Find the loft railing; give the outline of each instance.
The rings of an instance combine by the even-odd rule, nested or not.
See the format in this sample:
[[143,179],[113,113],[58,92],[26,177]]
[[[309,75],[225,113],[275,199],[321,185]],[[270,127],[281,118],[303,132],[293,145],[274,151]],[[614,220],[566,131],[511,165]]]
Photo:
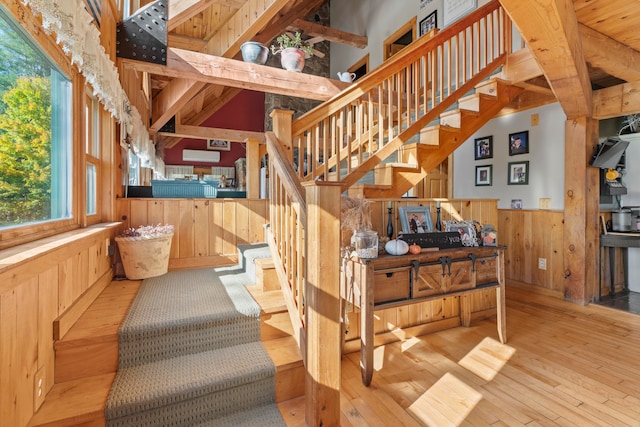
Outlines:
[[303,180],[317,180],[340,181],[345,191],[370,170],[445,111],[502,65],[511,46],[511,23],[497,0],[482,7],[434,36],[420,38],[390,59],[386,63],[358,81],[350,88],[294,121],[292,128],[292,145],[297,174]]

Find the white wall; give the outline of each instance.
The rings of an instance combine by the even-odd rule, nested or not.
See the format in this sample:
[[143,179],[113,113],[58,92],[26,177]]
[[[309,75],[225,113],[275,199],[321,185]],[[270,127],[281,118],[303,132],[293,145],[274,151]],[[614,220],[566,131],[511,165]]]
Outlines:
[[[414,17],[416,17],[416,27],[420,21],[435,10],[437,10],[437,25],[439,29],[444,29],[443,4],[444,0],[426,0],[424,8],[420,9],[420,0],[333,0],[330,5],[330,11],[331,27],[356,34],[368,36],[368,47],[361,49],[331,42],[331,78],[337,78],[337,72],[346,70],[369,53],[370,70],[376,69],[383,61],[383,41]],[[481,6],[489,2],[489,0],[478,0],[476,5]],[[419,34],[417,28],[415,34]]]
[[[545,106],[494,119],[489,122],[458,148],[454,153],[453,182],[453,198],[499,198],[498,207],[502,209],[510,209],[512,199],[522,199],[524,209],[539,209],[539,198],[551,198],[551,210],[564,210],[564,129],[566,118],[559,103]],[[529,161],[529,176],[528,185],[508,185],[508,162]],[[529,131],[529,153],[509,156],[508,147],[508,134],[522,131]],[[474,160],[474,139],[493,135],[493,159]],[[484,165],[493,165],[493,177],[491,186],[475,186],[475,167]],[[538,113],[540,123],[536,126],[531,126],[531,116]]]

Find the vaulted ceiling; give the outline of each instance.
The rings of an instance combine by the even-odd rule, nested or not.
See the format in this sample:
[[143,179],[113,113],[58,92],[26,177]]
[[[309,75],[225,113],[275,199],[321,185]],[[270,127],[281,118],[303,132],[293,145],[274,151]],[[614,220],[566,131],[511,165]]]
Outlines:
[[[634,8],[628,0],[540,0],[536,1],[500,0],[511,17],[529,48],[505,70],[505,76],[524,85],[528,90],[520,99],[520,108],[527,102],[539,102],[543,97],[558,99],[569,117],[592,114],[598,102],[611,102],[629,103],[631,95],[640,90],[640,44],[640,8]],[[305,37],[363,47],[368,43],[366,37],[321,26],[314,22],[313,15],[328,0],[169,0],[168,44],[173,56],[190,55],[187,51],[205,53],[228,59],[239,59],[240,44],[252,39],[266,44],[285,31],[304,30]],[[251,76],[240,71],[230,72],[245,79],[245,85],[235,84],[223,73],[213,73],[206,79],[193,80],[189,74],[169,72],[161,67],[134,67],[150,74],[151,131],[156,132],[175,115],[185,125],[199,125],[224,105],[244,87],[251,87]],[[595,109],[600,118],[621,115],[626,111],[623,105],[606,111]],[[334,87],[323,87],[328,95],[343,88],[338,82]],[[289,89],[285,86],[273,89],[285,94]],[[309,79],[308,84],[315,86],[316,82]],[[269,91],[255,83],[257,89]]]

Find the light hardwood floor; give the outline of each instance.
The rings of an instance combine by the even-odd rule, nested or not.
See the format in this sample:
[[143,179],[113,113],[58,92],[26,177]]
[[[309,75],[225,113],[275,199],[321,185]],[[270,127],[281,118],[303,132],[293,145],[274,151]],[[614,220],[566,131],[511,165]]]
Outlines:
[[[342,363],[341,426],[581,426],[640,426],[640,316],[593,305],[581,306],[507,287],[507,320],[508,342],[503,346],[497,339],[495,320],[476,321],[468,328],[460,327],[379,347],[375,350],[376,366],[371,387],[364,387],[360,381],[359,352],[345,355]],[[304,399],[296,399],[281,404],[280,408],[288,426],[304,426]]]

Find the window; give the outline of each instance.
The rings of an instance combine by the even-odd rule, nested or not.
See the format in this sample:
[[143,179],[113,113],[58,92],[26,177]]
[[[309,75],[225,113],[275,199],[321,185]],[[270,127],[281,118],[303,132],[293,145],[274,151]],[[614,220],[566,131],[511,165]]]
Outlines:
[[71,190],[72,155],[71,151],[72,131],[71,81],[5,11],[0,7],[0,228],[5,228],[46,221],[71,218],[72,195]]
[[129,170],[128,185],[141,185],[140,168],[140,161],[137,155],[130,148],[127,152],[128,152],[128,158]]
[[98,199],[97,201],[98,193],[97,189],[100,160],[100,145],[101,131],[100,124],[101,116],[100,111],[101,107],[97,99],[87,93],[85,105],[85,154],[86,176],[85,188],[86,196],[86,213],[88,216],[97,214]]
[[412,19],[401,27],[384,41],[383,46],[385,60],[389,58],[413,42],[416,38],[416,19],[414,16]]

